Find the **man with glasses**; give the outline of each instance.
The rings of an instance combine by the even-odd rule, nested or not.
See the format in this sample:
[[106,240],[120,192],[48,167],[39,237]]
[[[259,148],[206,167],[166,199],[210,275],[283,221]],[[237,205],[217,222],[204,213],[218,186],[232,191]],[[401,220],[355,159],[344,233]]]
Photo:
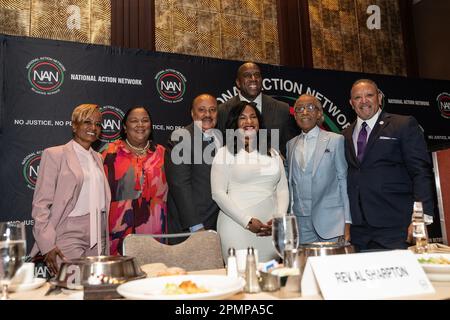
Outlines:
[[408,247],[407,239],[410,235],[410,226],[414,200],[422,202],[424,213],[432,217],[434,210],[433,178],[430,159],[422,131],[413,116],[394,115],[381,110],[382,100],[382,95],[376,83],[369,79],[361,79],[353,83],[349,102],[357,115],[357,120],[344,130],[346,157],[348,164],[348,191],[353,224],[351,228],[351,242],[360,250],[395,249],[404,249]]
[[318,99],[312,95],[304,94],[299,97],[294,106],[296,123],[301,130],[301,134],[290,140],[287,144],[288,179],[290,195],[290,212],[295,213],[299,226],[300,243],[305,243],[331,241],[348,241],[351,221],[348,196],[347,195],[347,165],[344,152],[344,137],[340,135],[318,128],[323,122],[323,111],[322,106]]
[[286,154],[286,142],[293,137],[297,135],[299,131],[291,114],[290,113],[288,104],[274,99],[271,97],[262,93],[262,75],[259,66],[252,62],[247,62],[239,66],[235,82],[239,90],[239,94],[218,106],[218,121],[217,128],[223,132],[225,138],[225,125],[229,112],[233,106],[242,101],[254,102],[258,110],[261,112],[266,128],[272,130],[277,128],[279,135],[279,141],[272,141],[272,146],[276,146],[277,142],[281,153],[285,158]]

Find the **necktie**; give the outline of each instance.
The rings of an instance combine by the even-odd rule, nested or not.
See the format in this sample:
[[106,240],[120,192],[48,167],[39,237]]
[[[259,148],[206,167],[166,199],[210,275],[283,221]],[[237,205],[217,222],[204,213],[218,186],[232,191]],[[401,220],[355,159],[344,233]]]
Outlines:
[[358,136],[357,143],[357,157],[360,163],[362,161],[367,142],[367,129],[366,131],[367,123],[365,122],[363,122]]
[[[214,144],[215,140],[215,137],[213,136],[211,136],[207,143],[208,147],[212,144]],[[211,156],[213,156],[214,157],[218,148],[218,145],[216,144],[215,143],[214,147],[211,152]]]
[[302,134],[300,140],[300,147],[299,145],[300,151],[300,166],[303,171],[305,170],[306,166],[306,159],[305,154],[306,152],[305,147],[305,143],[306,135],[304,134]]
[[209,136],[203,135],[203,141],[207,143],[205,144],[209,144],[208,145],[213,142],[214,142],[214,136]]

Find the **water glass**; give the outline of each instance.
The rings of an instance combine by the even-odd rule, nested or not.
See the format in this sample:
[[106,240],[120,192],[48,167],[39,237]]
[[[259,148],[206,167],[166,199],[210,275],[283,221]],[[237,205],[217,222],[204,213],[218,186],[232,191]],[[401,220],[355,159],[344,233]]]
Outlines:
[[19,222],[0,222],[0,284],[2,288],[2,293],[1,300],[5,300],[8,299],[8,287],[17,270],[21,267],[24,261],[26,252],[26,247],[25,228],[23,223]]
[[284,259],[287,253],[294,251],[298,248],[299,244],[299,235],[297,221],[296,217],[293,215],[287,215],[282,217],[277,217],[273,219],[272,228],[272,241],[279,256]]

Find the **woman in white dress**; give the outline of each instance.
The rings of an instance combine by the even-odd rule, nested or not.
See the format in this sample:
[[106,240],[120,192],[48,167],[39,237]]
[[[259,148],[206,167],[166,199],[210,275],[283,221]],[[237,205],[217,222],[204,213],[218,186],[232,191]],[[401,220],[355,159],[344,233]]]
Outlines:
[[259,261],[264,262],[278,257],[271,239],[272,217],[286,215],[289,199],[288,186],[282,159],[277,151],[271,148],[270,137],[264,135],[264,126],[261,115],[253,103],[241,102],[230,110],[226,126],[227,129],[233,129],[234,136],[230,137],[231,130],[227,130],[227,144],[219,149],[213,161],[211,172],[211,182],[212,196],[220,208],[217,225],[217,230],[220,236],[222,245],[222,253],[226,258],[228,248],[243,249],[252,246],[258,250]]

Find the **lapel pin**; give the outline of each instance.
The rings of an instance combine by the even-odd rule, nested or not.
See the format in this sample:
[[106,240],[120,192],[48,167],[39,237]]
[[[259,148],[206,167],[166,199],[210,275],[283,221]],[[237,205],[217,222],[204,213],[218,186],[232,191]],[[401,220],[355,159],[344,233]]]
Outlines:
[[384,124],[384,121],[380,121],[379,124],[382,125]]

